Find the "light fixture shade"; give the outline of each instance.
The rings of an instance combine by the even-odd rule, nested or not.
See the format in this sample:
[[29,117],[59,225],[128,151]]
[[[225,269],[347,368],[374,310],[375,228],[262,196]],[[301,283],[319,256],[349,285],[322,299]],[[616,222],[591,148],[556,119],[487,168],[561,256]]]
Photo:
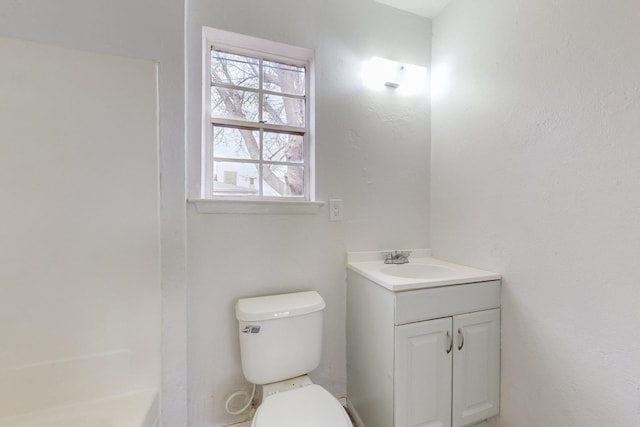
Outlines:
[[387,88],[397,89],[402,92],[409,93],[416,93],[424,91],[426,87],[427,77],[426,67],[409,64],[405,64],[375,56],[364,64],[362,75],[362,79],[364,83],[369,89],[380,90]]

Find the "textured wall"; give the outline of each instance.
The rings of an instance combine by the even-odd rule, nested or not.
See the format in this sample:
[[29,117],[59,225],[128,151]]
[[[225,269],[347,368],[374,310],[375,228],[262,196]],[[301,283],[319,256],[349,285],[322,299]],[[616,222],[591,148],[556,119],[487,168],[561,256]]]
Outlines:
[[188,135],[190,190],[197,195],[200,144],[201,91],[201,25],[316,49],[316,191],[318,199],[340,198],[344,200],[344,222],[329,222],[327,206],[313,216],[206,215],[189,208],[189,391],[191,424],[217,426],[242,418],[226,416],[223,402],[232,391],[249,388],[241,373],[234,303],[239,297],[316,288],[327,301],[323,363],[311,377],[337,396],[345,396],[345,251],[427,246],[429,170],[429,104],[427,94],[405,98],[394,91],[371,92],[363,86],[359,76],[364,61],[375,55],[425,66],[430,64],[430,21],[366,0],[337,1],[281,0],[266,2],[197,0],[189,2],[187,14],[188,69]]
[[502,414],[495,425],[526,427],[553,426],[640,426],[640,318],[637,307],[640,296],[640,142],[640,60],[637,41],[640,36],[640,9],[635,1],[591,1],[457,0],[434,22],[433,67],[442,70],[449,90],[433,100],[431,223],[432,246],[439,257],[504,273],[503,305]]

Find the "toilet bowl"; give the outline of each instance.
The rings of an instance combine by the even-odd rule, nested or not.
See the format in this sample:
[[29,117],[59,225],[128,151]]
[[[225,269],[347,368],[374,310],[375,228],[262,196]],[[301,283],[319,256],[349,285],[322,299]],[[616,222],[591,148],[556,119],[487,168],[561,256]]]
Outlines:
[[315,384],[311,384],[306,386],[274,394],[266,397],[256,411],[252,427],[353,427],[346,412],[337,399],[321,386]]
[[322,312],[325,307],[324,301],[316,291],[304,292],[240,299],[236,305],[236,316],[239,322],[240,349],[243,372],[248,381],[262,386],[262,399],[253,419],[252,427],[353,427],[345,410],[334,396],[322,387],[313,383],[307,374],[319,366],[322,347]]

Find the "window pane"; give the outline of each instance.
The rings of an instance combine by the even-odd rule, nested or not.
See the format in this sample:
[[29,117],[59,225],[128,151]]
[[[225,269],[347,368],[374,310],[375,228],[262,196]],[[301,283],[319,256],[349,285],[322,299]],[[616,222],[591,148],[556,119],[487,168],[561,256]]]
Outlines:
[[211,55],[211,78],[213,84],[222,83],[256,89],[259,87],[259,60],[255,58],[227,53],[220,51],[212,50]]
[[304,196],[304,167],[298,166],[276,165],[263,165],[263,192],[265,196],[281,196],[285,197]]
[[258,187],[258,164],[229,162],[220,162],[214,161],[214,178],[213,195],[240,196],[257,196],[259,192]]
[[263,65],[264,75],[264,89],[270,91],[279,92],[296,95],[305,95],[305,91],[306,87],[305,82],[306,71],[304,67],[300,67],[274,62],[264,61]]
[[236,90],[217,87],[211,87],[212,116],[257,122],[259,117],[258,104],[258,93],[240,90]]
[[213,153],[214,157],[220,157],[236,159],[246,159],[259,160],[260,156],[259,131],[240,129],[225,127],[213,126]]
[[264,148],[264,152],[263,157],[265,161],[292,162],[304,162],[304,151],[303,136],[283,133],[264,132],[263,140]]
[[305,104],[304,99],[294,98],[282,96],[266,94],[264,97],[264,111],[263,116],[268,123],[286,125],[300,127],[305,127]]

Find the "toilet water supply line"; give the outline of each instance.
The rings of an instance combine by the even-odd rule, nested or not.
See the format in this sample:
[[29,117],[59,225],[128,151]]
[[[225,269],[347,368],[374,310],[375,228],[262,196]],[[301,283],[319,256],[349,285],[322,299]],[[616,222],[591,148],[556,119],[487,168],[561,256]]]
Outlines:
[[[233,415],[238,415],[242,413],[248,409],[253,401],[255,394],[256,390],[256,386],[254,383],[253,386],[251,395],[244,391],[238,391],[231,394],[228,398],[225,403],[225,409],[228,414]],[[230,402],[237,396],[244,396],[248,397],[247,403],[241,408],[232,412],[229,407]]]

